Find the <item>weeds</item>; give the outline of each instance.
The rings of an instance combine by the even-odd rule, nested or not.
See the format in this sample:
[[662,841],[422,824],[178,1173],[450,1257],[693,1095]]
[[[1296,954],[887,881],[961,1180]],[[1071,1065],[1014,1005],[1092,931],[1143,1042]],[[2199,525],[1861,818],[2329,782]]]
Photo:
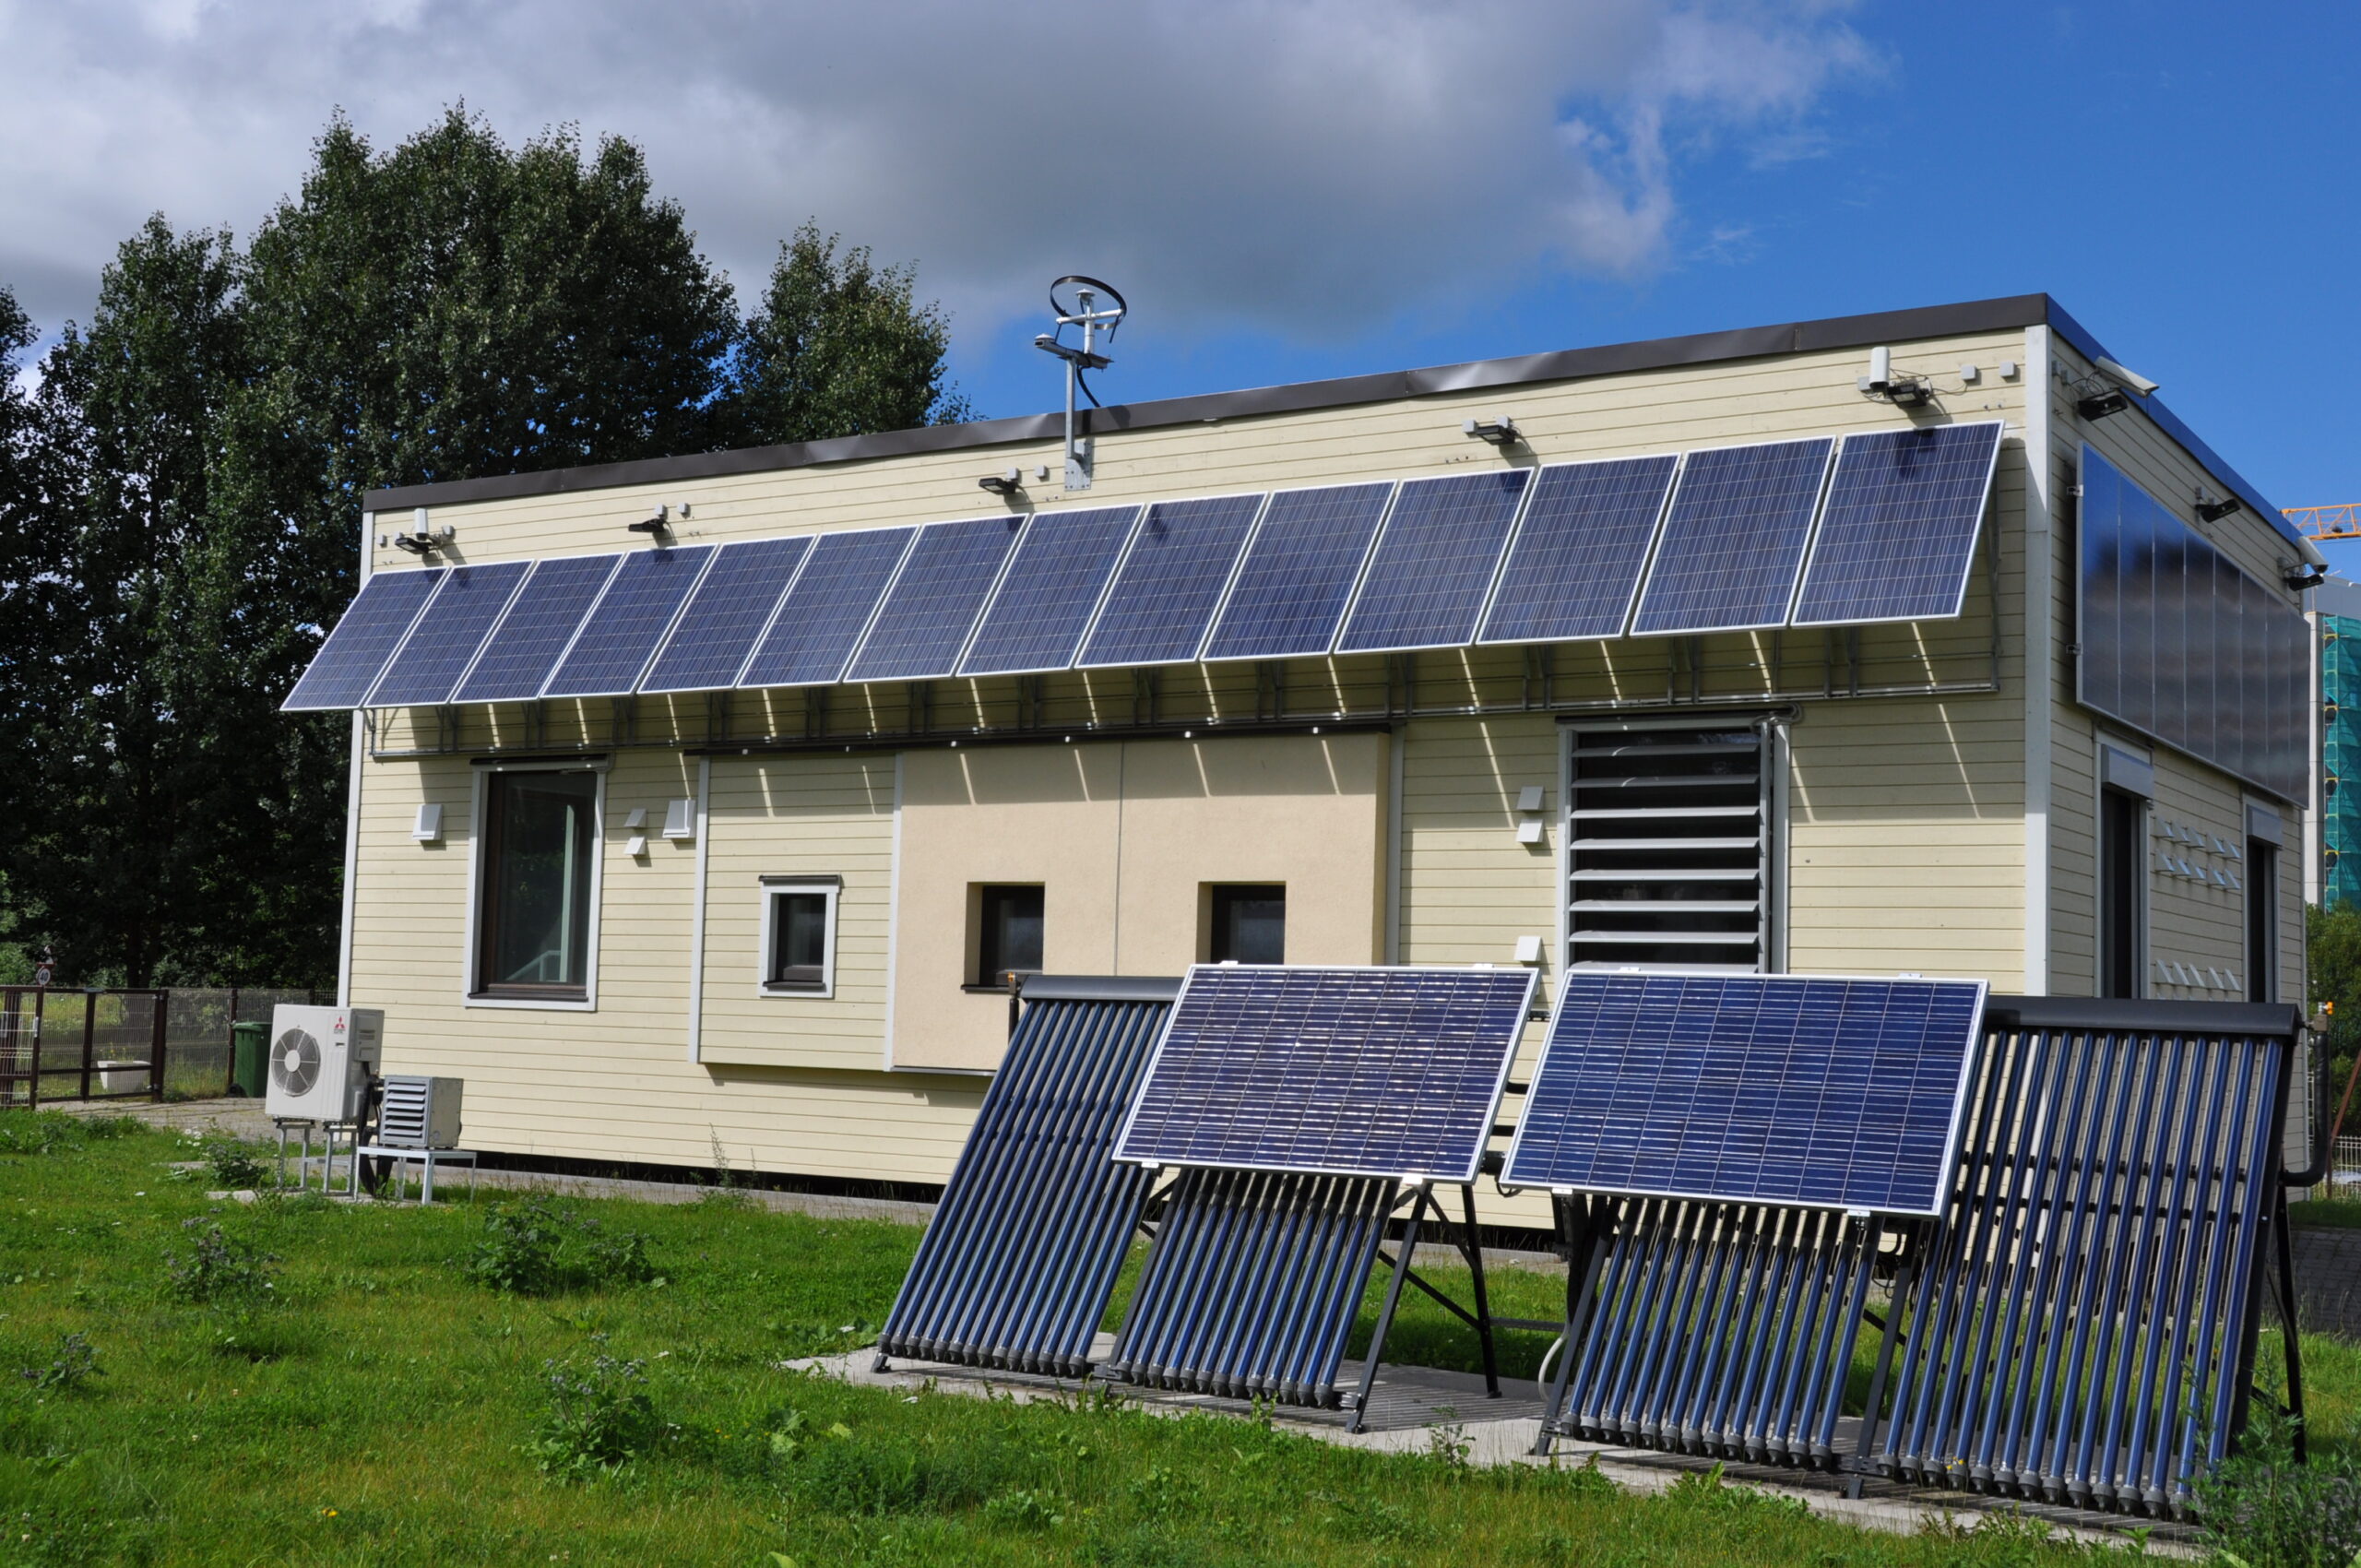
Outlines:
[[18,1369],[18,1376],[30,1383],[38,1393],[71,1393],[84,1388],[91,1378],[106,1375],[97,1364],[97,1351],[83,1333],[74,1332],[61,1336],[57,1355],[46,1367],[26,1366]]
[[544,1474],[564,1480],[586,1480],[617,1469],[656,1443],[665,1427],[645,1388],[644,1363],[635,1360],[620,1360],[599,1353],[586,1367],[572,1359],[544,1362],[544,1388],[548,1405],[537,1432],[526,1450]]
[[255,1189],[263,1184],[267,1170],[245,1144],[225,1139],[206,1141],[199,1151],[217,1186],[231,1189]]
[[0,1154],[45,1155],[80,1151],[91,1142],[111,1139],[145,1130],[144,1124],[130,1116],[79,1118],[60,1112],[0,1110]]
[[647,1236],[635,1231],[609,1231],[597,1221],[540,1196],[497,1206],[486,1218],[486,1234],[465,1261],[462,1268],[469,1278],[499,1291],[529,1296],[553,1295],[574,1289],[656,1281],[658,1277],[647,1253]]
[[189,1251],[168,1253],[163,1261],[166,1294],[192,1305],[250,1306],[262,1302],[276,1287],[270,1273],[279,1260],[247,1240],[227,1234],[219,1224],[193,1218],[182,1223],[196,1233]]
[[2248,1568],[2346,1568],[2361,1551],[2361,1466],[2350,1455],[2315,1455],[2308,1466],[2296,1461],[2293,1449],[2296,1424],[2278,1412],[2274,1400],[2255,1399],[2248,1425],[2236,1455],[2197,1485],[2209,1542],[2225,1560]]

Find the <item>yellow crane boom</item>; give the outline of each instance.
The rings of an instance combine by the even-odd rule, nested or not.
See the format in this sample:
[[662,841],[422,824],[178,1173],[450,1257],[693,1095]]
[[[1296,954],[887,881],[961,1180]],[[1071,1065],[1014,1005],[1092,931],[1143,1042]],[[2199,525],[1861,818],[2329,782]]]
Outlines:
[[2303,507],[2283,508],[2283,515],[2295,524],[2302,534],[2315,541],[2361,538],[2361,502],[2337,505]]

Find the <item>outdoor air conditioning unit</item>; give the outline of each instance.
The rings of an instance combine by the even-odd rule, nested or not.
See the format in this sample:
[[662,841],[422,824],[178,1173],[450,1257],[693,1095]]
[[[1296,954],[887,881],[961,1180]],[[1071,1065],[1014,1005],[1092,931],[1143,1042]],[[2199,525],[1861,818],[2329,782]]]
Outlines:
[[428,1149],[456,1148],[461,1133],[461,1078],[409,1075],[387,1075],[380,1109],[377,1142],[380,1146]]
[[274,1009],[266,1111],[274,1119],[319,1123],[354,1123],[366,1112],[370,1071],[382,1059],[383,1016],[382,1010],[280,1004]]

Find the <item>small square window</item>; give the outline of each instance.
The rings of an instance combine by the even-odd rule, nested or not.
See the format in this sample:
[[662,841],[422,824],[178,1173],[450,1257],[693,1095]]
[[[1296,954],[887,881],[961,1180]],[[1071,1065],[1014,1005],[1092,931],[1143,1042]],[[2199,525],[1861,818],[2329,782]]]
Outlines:
[[976,951],[978,959],[974,983],[995,988],[1006,985],[1009,973],[1038,973],[1043,965],[1044,889],[1039,884],[1011,885],[983,885],[979,888]]
[[1284,885],[1219,885],[1210,887],[1207,961],[1275,965],[1285,963],[1286,889]]
[[837,884],[783,880],[765,882],[763,931],[763,990],[768,993],[825,995],[832,994],[836,918],[839,889]]

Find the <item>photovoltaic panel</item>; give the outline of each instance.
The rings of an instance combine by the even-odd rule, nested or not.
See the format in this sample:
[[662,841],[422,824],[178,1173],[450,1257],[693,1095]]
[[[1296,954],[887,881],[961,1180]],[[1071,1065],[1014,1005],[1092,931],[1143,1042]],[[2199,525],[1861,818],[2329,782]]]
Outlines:
[[811,535],[735,542],[722,547],[682,611],[679,622],[639,687],[644,694],[730,689],[813,545]]
[[543,691],[544,696],[576,697],[632,695],[713,553],[713,546],[701,545],[676,549],[658,548],[627,554]]
[[826,684],[837,682],[918,530],[903,527],[821,535],[813,546],[808,562],[795,578],[737,682],[747,688]]
[[380,707],[440,705],[449,701],[453,690],[531,566],[528,561],[449,567],[445,584],[418,619],[371,693],[366,706]]
[[369,577],[281,706],[283,711],[320,711],[359,707],[445,574],[443,568],[381,572]]
[[1980,422],[1847,434],[1840,445],[1827,500],[1814,538],[1793,621],[1797,625],[1826,625],[1960,615],[2003,429],[1999,421]]
[[1656,456],[1550,466],[1540,469],[1477,639],[1487,644],[1619,638],[1624,632],[1679,462],[1673,456]]
[[1691,452],[1686,457],[1632,627],[1633,634],[1693,633],[1785,625],[1834,439],[1821,438]]
[[1117,1146],[1115,1158],[1135,1161],[1320,1174],[1473,1180],[1524,1024],[1536,977],[1529,969],[1224,965],[1192,967]]
[[978,624],[975,636],[958,670],[963,676],[1067,670],[1137,520],[1138,506],[1037,514],[1025,530],[998,588]]
[[1986,988],[1984,982],[1774,976],[1714,976],[1573,970],[1563,978],[1547,1040],[1501,1180],[1507,1186],[1933,1214],[1944,1201]]
[[1195,658],[1265,496],[1252,494],[1154,504],[1148,508],[1075,663],[1086,668],[1184,662]]
[[848,682],[935,679],[951,675],[1024,523],[1020,518],[1002,517],[928,525],[922,529],[844,677]]
[[542,560],[535,564],[452,696],[455,703],[521,701],[536,698],[623,556],[607,554]]
[[1335,647],[1338,652],[1369,652],[1464,646],[1472,641],[1530,475],[1523,469],[1410,481],[1402,484]]
[[1394,486],[1382,482],[1275,493],[1251,541],[1230,594],[1201,657],[1205,660],[1323,656],[1329,649]]

